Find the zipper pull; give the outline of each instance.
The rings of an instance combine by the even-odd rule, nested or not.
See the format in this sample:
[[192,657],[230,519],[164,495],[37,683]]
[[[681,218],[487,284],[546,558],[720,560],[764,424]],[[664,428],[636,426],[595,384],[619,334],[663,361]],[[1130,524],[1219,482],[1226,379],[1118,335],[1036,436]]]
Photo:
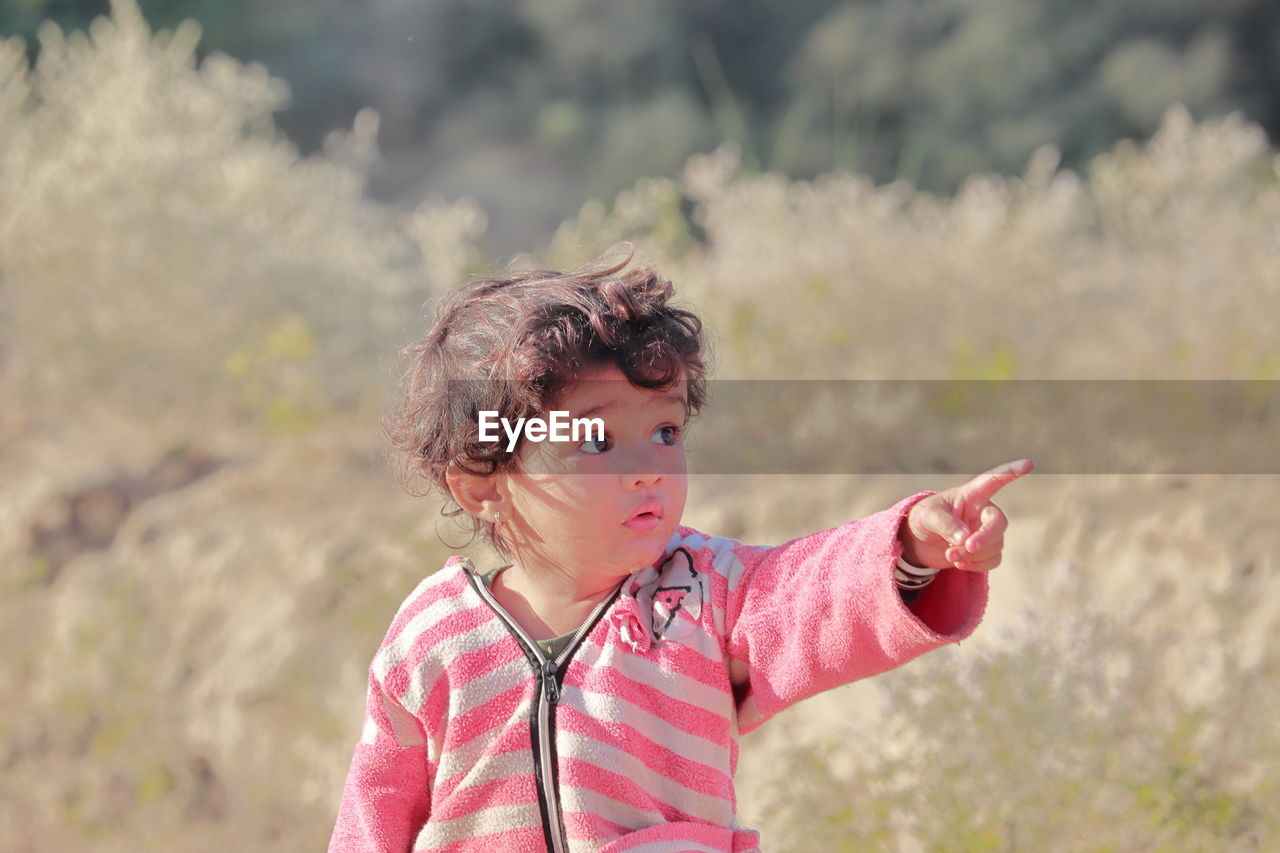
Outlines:
[[556,679],[556,667],[554,661],[548,660],[543,665],[542,675],[544,690],[548,703],[553,705],[557,703],[559,699],[559,689]]

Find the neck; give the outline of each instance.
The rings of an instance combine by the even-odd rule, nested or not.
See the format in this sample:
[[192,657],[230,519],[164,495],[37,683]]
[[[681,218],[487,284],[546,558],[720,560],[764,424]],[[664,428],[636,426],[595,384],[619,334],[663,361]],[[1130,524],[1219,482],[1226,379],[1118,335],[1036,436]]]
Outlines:
[[587,619],[594,607],[610,595],[628,573],[579,576],[558,566],[538,566],[517,558],[513,564],[498,575],[493,584],[494,597],[535,640],[549,639],[573,631]]

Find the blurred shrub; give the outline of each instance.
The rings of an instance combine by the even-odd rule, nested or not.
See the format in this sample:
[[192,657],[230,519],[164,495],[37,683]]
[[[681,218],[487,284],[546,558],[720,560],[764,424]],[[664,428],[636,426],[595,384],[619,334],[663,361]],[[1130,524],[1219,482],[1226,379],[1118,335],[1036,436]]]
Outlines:
[[[152,36],[131,0],[122,0],[85,35],[42,29],[39,65],[29,72],[19,41],[0,45],[0,373],[23,399],[52,401],[104,397],[152,408],[178,404],[245,407],[244,359],[285,324],[301,323],[316,344],[304,356],[257,365],[289,376],[255,378],[258,399],[270,385],[313,389],[304,409],[319,411],[379,386],[396,345],[420,330],[421,304],[432,290],[487,269],[475,248],[488,222],[476,204],[430,197],[403,218],[363,197],[365,175],[378,161],[376,113],[361,112],[350,132],[332,135],[322,155],[304,159],[276,134],[271,118],[288,93],[262,69],[215,55],[196,66],[194,25]],[[592,201],[540,253],[539,263],[575,267],[628,238],[675,279],[719,336],[724,376],[887,377],[1270,377],[1280,362],[1280,334],[1269,320],[1280,306],[1280,285],[1270,273],[1280,201],[1275,160],[1261,131],[1237,116],[1196,125],[1185,110],[1173,109],[1144,148],[1123,142],[1080,175],[1059,169],[1056,149],[1040,148],[1017,179],[975,174],[949,199],[843,172],[808,181],[743,172],[732,147],[690,160],[680,179],[645,178],[607,207]],[[565,112],[548,131],[572,148],[582,116]],[[633,159],[638,131],[610,136],[609,156]],[[678,158],[687,141],[644,152],[658,169]],[[693,109],[679,94],[659,95],[662,114]],[[268,409],[259,399],[246,407],[256,417]]]
[[691,159],[680,180],[646,179],[618,197],[610,209],[592,201],[561,228],[545,252],[547,264],[574,267],[621,240],[631,240],[672,279],[718,334],[723,377],[880,378],[1274,378],[1280,333],[1271,319],[1280,312],[1280,278],[1274,275],[1275,227],[1280,218],[1280,160],[1268,147],[1264,133],[1238,116],[1197,124],[1175,107],[1146,146],[1124,143],[1094,161],[1084,176],[1058,169],[1058,153],[1048,146],[1036,152],[1019,178],[973,175],[952,199],[914,191],[903,182],[878,187],[861,175],[837,173],[808,182],[742,172],[732,147]]
[[239,386],[241,408],[260,422],[276,430],[293,431],[308,426],[322,409],[315,377],[308,375],[304,368],[315,353],[316,340],[308,324],[296,315],[286,318],[268,331],[265,339],[253,346],[236,351],[227,357],[223,367],[226,377]]
[[[241,399],[245,377],[225,383],[224,365],[235,365],[286,327],[304,328],[315,345],[287,360],[295,388],[308,383],[321,393],[307,405],[329,406],[379,384],[375,360],[392,349],[407,309],[416,313],[433,275],[445,260],[423,266],[425,241],[405,234],[385,210],[364,200],[364,171],[376,158],[376,115],[360,114],[351,132],[333,136],[324,155],[303,159],[273,128],[271,114],[288,100],[287,88],[263,69],[215,54],[196,66],[197,26],[185,24],[174,31],[151,35],[133,0],[117,0],[112,18],[100,18],[84,33],[65,36],[51,23],[41,28],[39,64],[29,71],[20,39],[0,43],[0,286],[3,376],[19,396],[33,404],[107,398],[152,411],[170,406],[226,407]],[[434,206],[437,220],[446,228],[454,208]]]
[[[1160,594],[1132,604],[1127,612],[1104,611],[1088,573],[1064,561],[1039,579],[1044,592],[1029,602],[1020,627],[995,651],[981,655],[935,654],[876,679],[887,701],[872,730],[859,730],[853,743],[828,739],[784,753],[767,798],[772,843],[780,849],[980,851],[1261,850],[1280,833],[1274,756],[1280,751],[1280,736],[1269,711],[1280,698],[1272,651],[1246,658],[1248,627],[1260,612],[1259,599],[1240,585],[1209,598],[1212,618],[1202,630],[1198,622],[1173,624]],[[831,756],[853,757],[843,769]]]
[[[739,144],[748,171],[765,167],[796,179],[839,170],[857,171],[880,183],[902,178],[930,191],[952,193],[975,171],[1015,175],[1039,145],[1054,144],[1069,167],[1078,170],[1121,138],[1148,138],[1169,106],[1181,102],[1200,120],[1241,108],[1275,137],[1280,130],[1280,16],[1263,0],[1213,4],[1176,0],[1095,0],[1032,4],[1009,0],[792,0],[721,0],[603,5],[585,0],[382,0],[371,15],[367,4],[277,0],[143,0],[148,20],[165,27],[193,17],[205,28],[203,48],[262,62],[292,84],[294,99],[277,121],[306,150],[317,150],[326,133],[369,105],[383,115],[387,159],[372,175],[380,197],[406,202],[431,190],[483,198],[495,224],[485,239],[504,254],[537,241],[585,198],[612,195],[644,175],[672,175],[687,156],[727,140]],[[31,36],[46,15],[67,29],[84,27],[106,0],[24,0],[0,5],[0,32]]]

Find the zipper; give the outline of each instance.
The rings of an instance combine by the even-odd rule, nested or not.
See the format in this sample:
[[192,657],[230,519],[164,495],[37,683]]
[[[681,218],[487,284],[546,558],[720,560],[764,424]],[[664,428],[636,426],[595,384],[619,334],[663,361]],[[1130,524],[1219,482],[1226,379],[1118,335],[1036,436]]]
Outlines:
[[534,752],[535,776],[548,850],[554,853],[567,853],[568,843],[561,814],[554,746],[554,710],[559,701],[565,665],[590,631],[617,597],[625,580],[608,596],[598,603],[561,653],[553,659],[548,658],[538,644],[501,606],[475,572],[468,571],[469,578],[479,595],[502,620],[524,649],[538,683],[538,695],[533,715],[532,743]]
[[550,842],[549,849],[557,853],[565,853],[567,846],[559,804],[558,787],[556,783],[556,762],[553,754],[554,734],[552,727],[552,710],[559,698],[559,690],[556,681],[556,671],[554,662],[545,659],[540,674],[542,686],[538,703],[538,724],[533,741],[540,766],[540,773],[535,775],[542,789],[540,801],[545,804],[544,823]]

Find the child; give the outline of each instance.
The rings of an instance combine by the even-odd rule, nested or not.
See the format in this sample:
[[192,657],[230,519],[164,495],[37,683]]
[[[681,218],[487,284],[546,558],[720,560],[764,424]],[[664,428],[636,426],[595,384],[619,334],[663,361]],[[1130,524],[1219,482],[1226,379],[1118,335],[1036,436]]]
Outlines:
[[[682,432],[706,396],[701,323],[694,314],[669,305],[673,287],[646,267],[623,273],[624,263],[597,273],[569,274],[541,271],[476,282],[445,297],[428,336],[412,348],[406,400],[391,435],[416,472],[451,497],[456,509],[510,564],[482,573],[465,557],[453,556],[405,599],[372,663],[364,729],[352,759],[330,851],[754,851],[759,834],[738,825],[733,781],[739,738],[784,708],[820,691],[887,670],[973,631],[986,603],[986,572],[999,563],[1006,518],[989,500],[1000,487],[1032,469],[1028,459],[1002,466],[948,492],[916,494],[875,515],[774,547],[750,546],[680,526],[687,486]],[[479,423],[487,411],[511,423],[556,412],[603,421],[603,434],[552,441],[527,428],[517,442],[486,440]]]

